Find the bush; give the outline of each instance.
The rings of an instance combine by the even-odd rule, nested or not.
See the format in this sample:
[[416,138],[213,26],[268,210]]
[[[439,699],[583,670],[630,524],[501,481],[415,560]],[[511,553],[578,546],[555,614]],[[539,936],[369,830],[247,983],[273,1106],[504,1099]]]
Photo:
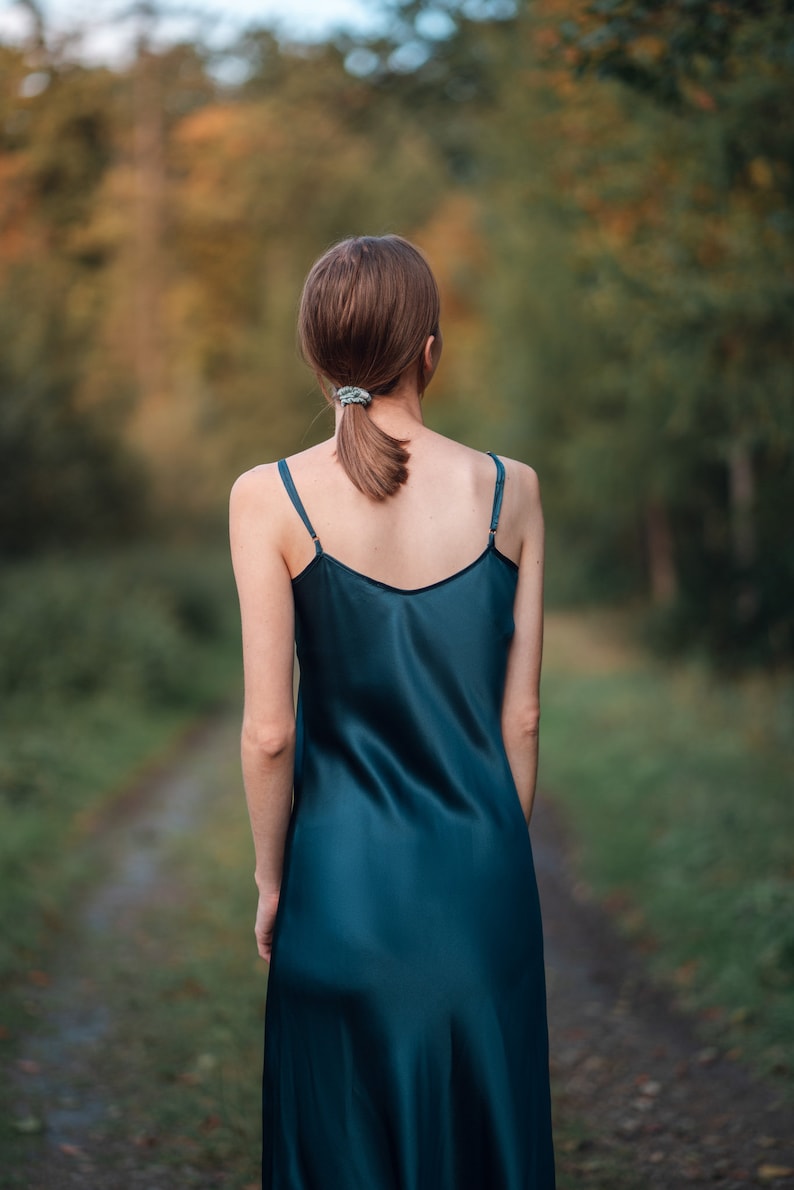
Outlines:
[[0,582],[0,695],[5,699],[64,701],[111,693],[145,703],[178,705],[193,703],[203,651],[229,638],[233,621],[233,595],[228,563],[184,553],[136,552],[106,559],[50,560],[16,565],[8,569]]

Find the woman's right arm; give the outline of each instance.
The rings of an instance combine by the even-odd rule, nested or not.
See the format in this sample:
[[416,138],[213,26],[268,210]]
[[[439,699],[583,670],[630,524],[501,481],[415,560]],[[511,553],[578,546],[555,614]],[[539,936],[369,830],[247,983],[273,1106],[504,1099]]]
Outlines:
[[241,747],[243,778],[256,856],[255,879],[260,894],[255,929],[259,954],[269,962],[273,927],[279,898],[285,842],[292,804],[295,731],[293,688],[294,643],[294,612],[290,574],[278,547],[275,484],[279,481],[273,467],[260,467],[241,476],[233,487],[230,500],[230,543],[241,614],[245,695]]
[[522,531],[518,581],[514,607],[515,630],[509,653],[502,716],[503,740],[520,801],[527,823],[531,819],[537,779],[540,708],[540,682],[543,636],[544,523],[537,475],[530,467],[513,463],[510,472],[517,489],[515,496]]

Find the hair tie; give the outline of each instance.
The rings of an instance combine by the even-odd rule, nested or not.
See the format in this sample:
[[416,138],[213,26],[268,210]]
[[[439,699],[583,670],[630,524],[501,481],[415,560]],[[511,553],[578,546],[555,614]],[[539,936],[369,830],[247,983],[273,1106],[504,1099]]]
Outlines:
[[342,406],[353,404],[359,404],[364,406],[368,406],[372,400],[371,394],[366,390],[362,388],[354,386],[345,386],[337,390],[337,396]]

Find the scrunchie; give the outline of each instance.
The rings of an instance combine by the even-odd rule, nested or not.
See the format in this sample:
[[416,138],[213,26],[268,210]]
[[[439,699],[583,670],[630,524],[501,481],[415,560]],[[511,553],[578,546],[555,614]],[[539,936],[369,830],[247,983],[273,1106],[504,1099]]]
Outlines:
[[371,395],[367,390],[354,386],[344,386],[337,391],[337,396],[342,406],[353,404],[359,404],[365,406],[369,405],[372,399]]

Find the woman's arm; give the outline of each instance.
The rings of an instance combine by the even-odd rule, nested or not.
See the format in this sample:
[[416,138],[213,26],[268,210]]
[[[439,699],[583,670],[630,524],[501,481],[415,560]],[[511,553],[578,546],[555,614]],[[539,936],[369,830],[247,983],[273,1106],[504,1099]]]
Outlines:
[[270,961],[273,925],[279,897],[285,842],[292,804],[295,727],[293,691],[294,642],[294,613],[290,575],[277,544],[275,468],[263,466],[241,476],[233,487],[230,500],[230,543],[241,614],[245,694],[241,746],[242,772],[256,856],[255,878],[260,894],[255,930],[260,956]]
[[527,823],[531,818],[537,778],[540,706],[540,681],[543,633],[544,524],[537,475],[531,468],[513,463],[510,473],[516,485],[516,504],[523,528],[518,582],[514,608],[515,631],[509,654],[502,714],[502,734],[510,766]]

